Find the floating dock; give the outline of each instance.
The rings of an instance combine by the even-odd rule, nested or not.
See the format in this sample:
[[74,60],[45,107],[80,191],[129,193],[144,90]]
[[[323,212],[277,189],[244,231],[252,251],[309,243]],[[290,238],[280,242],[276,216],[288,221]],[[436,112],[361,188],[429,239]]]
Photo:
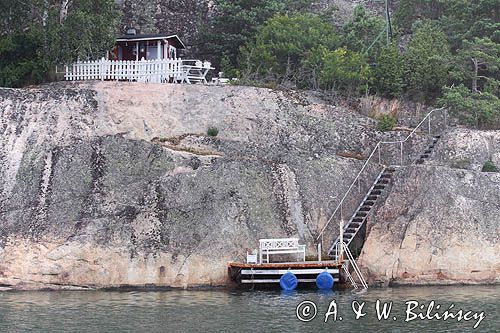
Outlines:
[[316,279],[318,275],[324,272],[331,274],[335,282],[340,282],[340,274],[341,264],[337,261],[305,261],[301,262],[289,262],[267,263],[258,264],[231,262],[228,263],[228,268],[230,279],[239,285],[274,285],[279,284],[281,276],[289,272],[295,275],[300,286],[305,286],[316,283]]

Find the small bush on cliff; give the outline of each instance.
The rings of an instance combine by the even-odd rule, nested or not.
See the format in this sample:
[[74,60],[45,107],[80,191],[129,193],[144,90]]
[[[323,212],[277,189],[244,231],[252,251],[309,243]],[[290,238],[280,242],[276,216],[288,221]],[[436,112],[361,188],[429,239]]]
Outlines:
[[499,170],[497,166],[490,160],[488,161],[486,161],[483,166],[481,171],[484,172],[499,172]]
[[394,116],[390,115],[384,115],[380,117],[378,122],[377,129],[380,131],[390,131],[393,129],[397,122],[397,120]]
[[217,136],[219,132],[218,128],[214,127],[209,127],[207,131],[207,135],[211,137],[215,137]]

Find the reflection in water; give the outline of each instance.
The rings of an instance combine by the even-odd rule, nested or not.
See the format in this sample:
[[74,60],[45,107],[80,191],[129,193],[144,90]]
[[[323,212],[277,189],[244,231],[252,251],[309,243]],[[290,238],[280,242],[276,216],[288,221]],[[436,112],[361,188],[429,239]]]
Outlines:
[[[0,332],[147,332],[251,332],[258,331],[281,332],[301,332],[305,331],[324,332],[342,331],[361,332],[470,332],[476,321],[436,320],[417,320],[405,322],[406,301],[416,300],[427,305],[432,299],[446,310],[453,302],[455,310],[485,311],[485,317],[476,332],[500,332],[500,287],[490,286],[461,287],[440,287],[372,289],[365,293],[352,293],[348,291],[295,291],[291,292],[271,291],[181,291],[145,292],[0,292]],[[305,300],[313,301],[317,307],[317,316],[309,322],[301,322],[296,317],[296,306]],[[375,304],[378,299],[383,302],[393,301],[393,306],[389,319],[379,321],[376,317]],[[331,301],[336,301],[339,316],[344,320],[323,322]],[[354,300],[365,303],[363,310],[368,314],[356,321],[350,304]]]

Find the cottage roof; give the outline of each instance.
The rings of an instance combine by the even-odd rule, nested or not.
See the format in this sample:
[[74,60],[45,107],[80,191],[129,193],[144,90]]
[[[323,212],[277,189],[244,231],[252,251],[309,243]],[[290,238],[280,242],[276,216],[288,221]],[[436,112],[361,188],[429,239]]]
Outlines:
[[184,44],[177,35],[157,34],[124,34],[126,35],[119,36],[116,41],[118,42],[141,41],[146,41],[161,40],[165,39],[172,43],[176,48],[180,49],[184,49],[186,48]]

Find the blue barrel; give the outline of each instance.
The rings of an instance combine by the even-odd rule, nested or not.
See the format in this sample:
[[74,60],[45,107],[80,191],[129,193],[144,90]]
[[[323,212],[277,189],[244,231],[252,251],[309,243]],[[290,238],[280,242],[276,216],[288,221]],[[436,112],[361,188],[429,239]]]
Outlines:
[[334,279],[331,274],[326,271],[319,273],[316,279],[316,284],[318,288],[323,290],[326,289],[332,289],[334,284]]
[[292,273],[288,272],[281,276],[280,281],[280,287],[284,290],[289,291],[294,290],[296,289],[298,284],[298,280],[296,276]]

